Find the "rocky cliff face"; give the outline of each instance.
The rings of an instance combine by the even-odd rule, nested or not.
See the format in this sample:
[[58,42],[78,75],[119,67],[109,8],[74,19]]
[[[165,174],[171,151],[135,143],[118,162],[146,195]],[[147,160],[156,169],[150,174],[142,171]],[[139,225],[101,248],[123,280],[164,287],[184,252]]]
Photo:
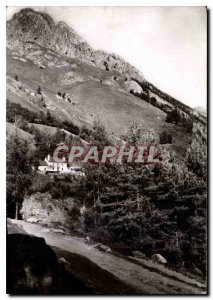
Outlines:
[[128,78],[133,77],[143,81],[143,76],[136,68],[132,66],[117,55],[108,53],[101,51],[96,51],[91,48],[86,41],[85,41],[71,28],[65,22],[59,22],[57,25],[48,14],[37,12],[31,9],[27,8],[21,10],[13,16],[11,20],[7,21],[7,47],[14,51],[20,50],[29,52],[29,48],[37,49],[44,46],[46,51],[50,50],[67,58],[75,58],[87,64],[109,71],[116,71]]

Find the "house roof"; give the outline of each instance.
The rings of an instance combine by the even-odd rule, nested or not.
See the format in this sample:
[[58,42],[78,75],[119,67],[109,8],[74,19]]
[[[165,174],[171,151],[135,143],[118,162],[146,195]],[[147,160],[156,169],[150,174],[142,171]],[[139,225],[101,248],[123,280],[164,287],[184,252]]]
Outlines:
[[[53,156],[49,155],[48,155],[45,160],[49,163],[51,162],[56,163],[58,163],[54,160]],[[67,163],[66,160],[66,158],[64,157],[62,158],[65,160],[59,163]],[[60,159],[62,159],[61,157]]]
[[47,162],[42,160],[39,160],[39,166],[48,166]]

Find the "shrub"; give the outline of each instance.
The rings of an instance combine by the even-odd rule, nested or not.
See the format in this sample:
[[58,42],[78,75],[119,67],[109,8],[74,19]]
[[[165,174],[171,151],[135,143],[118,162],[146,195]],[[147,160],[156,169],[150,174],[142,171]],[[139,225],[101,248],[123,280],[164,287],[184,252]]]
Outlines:
[[166,132],[167,131],[162,131],[164,132],[160,133],[159,138],[160,136],[160,144],[172,144],[172,135]]
[[142,238],[141,247],[142,252],[144,252],[150,254],[150,251],[153,249],[154,241],[151,237],[147,237],[143,239]]
[[94,229],[94,212],[92,208],[90,209],[89,209],[85,212],[84,217],[84,222],[86,231],[90,231],[93,227]]
[[149,98],[148,94],[147,94],[143,92],[142,93],[141,91],[140,96],[141,99],[147,101],[145,102],[149,102]]
[[167,246],[159,252],[162,252],[159,254],[162,254],[170,264],[174,265],[180,263],[182,260],[182,251],[179,249],[178,249],[174,246],[175,247]]
[[185,130],[187,133],[192,133],[193,127],[193,120],[190,118],[184,118],[181,123],[181,125]]
[[171,134],[168,134],[167,137],[167,142],[168,144],[172,144],[172,141],[173,139]]
[[154,106],[156,107],[157,105],[157,99],[155,97],[151,97],[150,99],[150,103]]
[[179,125],[181,118],[179,111],[177,109],[173,109],[173,110],[167,113],[167,116],[165,121],[169,123],[172,123],[176,125]]
[[72,209],[68,213],[72,220],[74,222],[78,220],[81,214],[80,215],[80,210],[78,206],[77,205],[73,205]]
[[39,85],[37,89],[37,94],[42,94],[41,90],[41,86]]

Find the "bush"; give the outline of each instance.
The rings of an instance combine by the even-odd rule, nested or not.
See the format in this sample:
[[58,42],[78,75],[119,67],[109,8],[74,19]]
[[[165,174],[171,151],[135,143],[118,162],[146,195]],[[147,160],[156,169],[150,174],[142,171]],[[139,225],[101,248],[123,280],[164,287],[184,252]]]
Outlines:
[[41,86],[39,85],[37,89],[37,94],[42,94],[41,90]]
[[172,144],[172,141],[173,139],[171,134],[168,134],[167,137],[167,142],[168,144]]
[[155,97],[151,97],[150,100],[150,104],[151,104],[156,107],[157,105],[157,99]]
[[141,91],[140,96],[141,99],[147,101],[145,102],[149,102],[149,98],[148,94],[147,94],[143,92],[142,93]]
[[174,265],[179,263],[182,262],[182,252],[181,250],[176,248],[176,247],[167,246],[159,252],[161,253],[159,254],[163,255],[170,264]]
[[154,248],[157,250],[161,249],[165,247],[165,241],[163,240],[156,240],[154,243]]
[[193,120],[190,118],[184,118],[181,122],[181,126],[184,128],[187,133],[192,133],[193,127]]
[[89,231],[94,228],[94,213],[93,209],[89,209],[85,212],[84,217],[84,222],[86,231]]
[[167,116],[165,121],[169,123],[172,123],[176,125],[179,125],[181,118],[179,111],[177,109],[173,109],[172,111],[167,113]]
[[166,132],[167,131],[162,131],[164,132],[160,133],[159,138],[160,136],[160,144],[172,144],[172,135]]
[[69,210],[68,214],[72,220],[74,222],[78,220],[81,214],[80,215],[80,210],[78,206],[76,205],[74,205],[70,211]]
[[154,241],[151,237],[147,237],[143,239],[141,243],[141,248],[142,252],[149,254],[150,254],[151,250],[152,251],[154,243]]

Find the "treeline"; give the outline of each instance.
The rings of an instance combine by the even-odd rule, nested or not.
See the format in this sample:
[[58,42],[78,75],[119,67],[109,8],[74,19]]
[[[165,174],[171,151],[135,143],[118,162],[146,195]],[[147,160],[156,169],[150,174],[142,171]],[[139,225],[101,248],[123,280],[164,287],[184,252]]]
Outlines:
[[[66,121],[61,121],[56,118],[57,117],[52,116],[50,112],[48,111],[45,113],[41,111],[39,112],[33,112],[17,103],[11,102],[7,99],[6,108],[6,118],[7,122],[14,123],[16,122],[18,117],[22,117],[23,122],[28,123],[32,123],[50,126],[59,128],[64,129],[70,132],[83,138],[84,139],[89,135],[91,131],[84,126],[80,128],[74,124],[70,121],[64,120]],[[28,131],[28,126],[24,127],[26,128],[20,128],[27,131]]]
[[[167,151],[163,150],[163,160],[157,165],[141,165],[125,163],[121,165],[105,164],[100,166],[94,165],[88,165],[86,169],[86,175],[78,196],[82,202],[86,203],[87,211],[85,215],[85,227],[88,233],[95,239],[109,245],[113,248],[129,255],[134,251],[141,251],[149,257],[156,252],[163,255],[171,265],[190,270],[194,272],[199,269],[200,273],[204,275],[206,270],[206,191],[206,171],[206,144],[200,139],[193,142],[187,153],[182,165],[177,164],[174,159]],[[134,140],[132,130],[128,135],[129,143]]]
[[166,117],[165,121],[182,127],[186,132],[191,133],[192,133],[193,125],[193,118],[187,115],[183,112],[176,108],[173,108],[166,104],[160,103],[156,98],[152,96],[151,98],[149,95],[149,90],[145,88],[144,89],[145,92],[138,93],[131,90],[130,93],[131,93],[145,101],[158,108],[167,114]]
[[193,113],[193,109],[173,97],[172,97],[159,89],[152,84],[150,82],[146,81],[141,82],[136,79],[132,78],[132,80],[133,80],[139,84],[142,88],[144,92],[140,94],[136,93],[136,97],[137,96],[157,107],[167,113],[171,111],[171,109],[168,105],[160,103],[159,103],[155,97],[150,97],[149,94],[150,91],[154,93],[160,97],[167,102],[171,104],[177,109],[181,110],[195,122],[199,122],[204,125],[206,125],[207,121],[206,117],[199,115],[201,114],[195,115]]
[[[94,240],[107,244],[114,249],[130,256],[133,251],[139,251],[150,257],[157,252],[165,257],[170,264],[179,269],[192,271],[204,276],[206,271],[206,233],[207,169],[207,144],[199,136],[195,135],[182,163],[178,164],[170,152],[160,146],[159,151],[160,163],[143,165],[132,163],[128,163],[124,160],[122,164],[115,164],[107,163],[100,165],[87,163],[84,167],[86,176],[73,180],[69,175],[62,178],[49,179],[45,180],[37,175],[33,175],[29,167],[37,155],[31,153],[27,145],[14,138],[8,142],[7,168],[8,172],[7,187],[7,204],[10,208],[9,212],[13,214],[19,210],[23,200],[26,196],[37,192],[50,194],[52,198],[60,200],[60,210],[62,210],[67,197],[72,197],[75,201],[75,223],[78,219],[78,227],[82,234],[89,236]],[[163,132],[160,137],[154,132],[144,133],[142,128],[135,123],[122,138],[130,145],[149,143],[170,142],[172,137]],[[102,147],[110,142],[104,126],[96,122],[93,127],[89,141]],[[50,142],[45,137],[42,141],[42,134],[36,134],[38,157],[48,149],[43,149],[39,146]],[[59,131],[50,144],[56,143],[65,137]],[[80,209],[83,205],[85,209],[84,214],[80,215]],[[14,163],[18,157],[19,164]],[[13,177],[18,174],[17,179]]]
[[181,126],[186,132],[191,133],[192,133],[193,127],[193,122],[192,118],[189,117],[184,115],[178,109],[174,108],[174,109],[168,112],[165,120],[166,122],[174,124],[178,126]]

